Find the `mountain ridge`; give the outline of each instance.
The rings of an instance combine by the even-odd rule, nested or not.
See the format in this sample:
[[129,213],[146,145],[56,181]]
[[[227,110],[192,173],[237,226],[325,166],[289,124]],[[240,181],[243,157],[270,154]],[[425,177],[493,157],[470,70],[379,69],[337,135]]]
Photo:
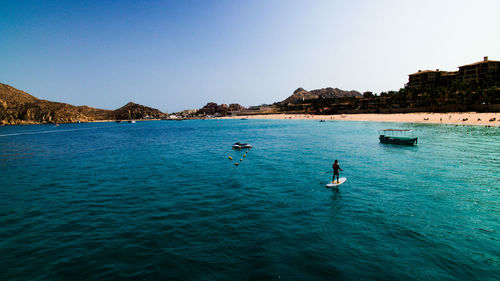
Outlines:
[[86,105],[80,106],[75,106],[70,104],[39,99],[25,92],[7,84],[0,83],[0,125],[36,124],[53,123],[65,123],[88,122],[104,120],[134,119],[153,118],[161,118],[166,116],[166,114],[157,109],[130,102],[124,106],[115,110],[110,110],[94,108]]

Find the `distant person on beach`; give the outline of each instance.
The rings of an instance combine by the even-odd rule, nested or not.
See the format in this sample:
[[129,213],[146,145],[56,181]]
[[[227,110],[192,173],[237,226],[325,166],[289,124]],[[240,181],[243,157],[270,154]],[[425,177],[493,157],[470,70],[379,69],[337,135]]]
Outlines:
[[343,171],[340,167],[337,160],[335,160],[335,161],[332,167],[333,167],[333,175],[332,182],[336,181],[335,180],[335,174],[337,177],[337,184],[339,181],[339,170],[342,171]]

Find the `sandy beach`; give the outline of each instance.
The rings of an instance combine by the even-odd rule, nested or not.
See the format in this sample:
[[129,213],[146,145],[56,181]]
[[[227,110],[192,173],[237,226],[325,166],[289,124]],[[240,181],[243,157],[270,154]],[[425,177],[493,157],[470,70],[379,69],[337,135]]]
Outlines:
[[[387,122],[423,123],[436,124],[470,125],[500,126],[500,113],[488,113],[466,112],[460,112],[458,113],[415,113],[393,114],[349,114],[327,115],[290,114],[279,114],[257,115],[225,117],[222,118],[237,119],[245,118],[252,119],[303,119],[324,120],[329,121],[333,120],[350,121],[364,121]],[[496,121],[489,121],[494,119]]]

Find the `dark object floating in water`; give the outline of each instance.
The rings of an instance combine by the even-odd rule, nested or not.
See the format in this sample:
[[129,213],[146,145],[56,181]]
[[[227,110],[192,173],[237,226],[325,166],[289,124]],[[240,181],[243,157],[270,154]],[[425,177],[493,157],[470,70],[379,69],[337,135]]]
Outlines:
[[237,143],[233,144],[232,148],[235,149],[250,148],[252,148],[252,145],[245,143],[235,142]]
[[[408,136],[411,135],[412,130],[396,129],[385,129],[379,131],[379,139],[381,143],[388,144],[411,145],[415,145],[418,141],[418,137]],[[398,134],[398,136],[395,135]]]

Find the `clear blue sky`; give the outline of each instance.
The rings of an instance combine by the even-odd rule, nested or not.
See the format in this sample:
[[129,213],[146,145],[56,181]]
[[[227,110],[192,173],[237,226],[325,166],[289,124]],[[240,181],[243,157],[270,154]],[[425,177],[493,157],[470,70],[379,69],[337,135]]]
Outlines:
[[10,1],[0,0],[0,81],[44,99],[101,108],[114,109],[132,101],[170,112],[201,107],[208,102],[237,103],[247,106],[283,100],[300,86],[308,90],[327,87],[377,92],[400,89],[407,81],[407,75],[421,69],[456,70],[456,66],[479,61],[485,56],[500,61],[500,1],[333,1],[250,1]]

